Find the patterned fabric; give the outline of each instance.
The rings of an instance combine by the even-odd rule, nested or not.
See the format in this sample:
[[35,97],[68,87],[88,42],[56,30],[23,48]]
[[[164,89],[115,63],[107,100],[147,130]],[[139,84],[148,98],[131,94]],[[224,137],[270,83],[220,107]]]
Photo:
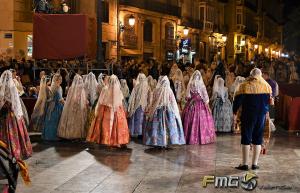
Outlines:
[[128,124],[130,131],[131,136],[138,136],[143,134],[143,126],[144,116],[144,112],[142,108],[143,107],[139,107],[135,112],[128,120]]
[[43,76],[40,82],[40,88],[38,98],[36,102],[31,116],[30,125],[29,127],[31,131],[41,132],[44,126],[45,116],[46,116],[45,114],[47,98],[49,95],[49,91],[46,80],[45,76]]
[[32,154],[32,147],[26,127],[24,119],[21,117],[18,121],[17,119],[10,107],[7,107],[10,105],[7,105],[1,109],[0,116],[0,140],[7,144],[10,151],[14,157],[18,160],[26,159],[30,157]]
[[23,118],[24,119],[26,126],[26,128],[29,127],[29,118],[26,107],[22,99],[20,97],[21,108],[22,106]]
[[181,145],[185,144],[185,142],[182,124],[181,120],[177,118],[175,114],[170,108],[164,106],[162,107],[157,109],[154,114],[152,118],[147,121],[147,124],[145,130],[143,140],[144,138],[144,145],[165,147],[169,145]]
[[190,99],[188,99],[187,103],[183,112],[183,116],[182,117],[184,125],[184,132],[187,145],[188,144],[205,144],[214,143],[216,139],[215,131],[214,127],[214,123],[212,115],[208,107],[207,107],[202,99],[198,93],[192,93]]
[[61,115],[63,110],[63,106],[60,101],[62,98],[62,88],[58,89],[51,99],[47,102],[46,107],[46,114],[44,126],[42,134],[42,138],[45,140],[53,141],[58,139],[57,136],[57,130]]
[[214,120],[214,124],[217,132],[230,132],[232,131],[233,117],[232,105],[230,101],[227,96],[224,103],[222,98],[218,96],[218,97],[213,100],[212,105],[212,113]]
[[100,105],[97,111],[97,115],[93,121],[89,130],[88,135],[86,141],[90,142],[107,145],[110,146],[115,146],[124,145],[129,143],[129,131],[127,123],[126,116],[123,106],[119,106],[115,111],[110,107],[104,105]]
[[272,90],[270,86],[264,79],[260,77],[260,78],[249,77],[242,83],[240,85],[238,89],[235,94],[235,96],[242,94],[272,94]]

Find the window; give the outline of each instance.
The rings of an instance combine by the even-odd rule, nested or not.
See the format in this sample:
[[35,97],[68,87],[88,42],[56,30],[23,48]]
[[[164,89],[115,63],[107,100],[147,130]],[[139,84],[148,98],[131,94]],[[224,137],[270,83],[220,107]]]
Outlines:
[[109,2],[106,0],[102,0],[102,22],[107,23],[109,23]]
[[236,24],[238,25],[242,24],[242,11],[239,7],[237,10],[236,8]]
[[206,20],[209,22],[214,22],[215,15],[214,12],[214,8],[210,6],[207,6]]
[[145,20],[144,25],[144,35],[143,33],[144,37],[144,41],[147,42],[152,42],[153,25],[151,21],[147,20]]
[[203,22],[204,22],[205,18],[205,7],[201,6],[203,7],[200,7],[200,21]]
[[165,26],[165,39],[169,39],[167,40],[172,39],[173,41],[174,37],[174,27],[171,23],[167,23]]

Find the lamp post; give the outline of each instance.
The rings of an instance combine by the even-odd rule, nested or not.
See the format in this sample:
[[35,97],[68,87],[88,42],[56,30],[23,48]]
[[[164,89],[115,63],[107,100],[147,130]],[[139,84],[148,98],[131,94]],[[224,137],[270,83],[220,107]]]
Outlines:
[[104,60],[103,59],[102,42],[102,0],[97,0],[97,60],[98,66],[102,66],[100,65],[103,64]]
[[227,54],[226,50],[227,40],[227,36],[226,35],[222,35],[223,46],[224,52],[224,60],[227,61]]

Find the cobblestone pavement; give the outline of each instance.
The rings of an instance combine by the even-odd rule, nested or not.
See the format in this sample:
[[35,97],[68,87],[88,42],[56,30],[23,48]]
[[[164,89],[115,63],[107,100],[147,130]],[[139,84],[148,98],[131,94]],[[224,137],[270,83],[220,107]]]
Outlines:
[[[240,136],[236,135],[219,135],[216,144],[197,146],[181,146],[166,150],[161,150],[144,146],[137,140],[132,142],[128,145],[128,149],[109,149],[95,145],[75,142],[66,142],[46,143],[42,142],[36,137],[32,137],[34,149],[34,156],[26,161],[29,165],[32,183],[30,187],[25,187],[20,179],[17,193],[89,193],[163,193],[200,193],[247,192],[240,188],[236,189],[230,188],[215,188],[213,184],[209,184],[207,188],[202,188],[202,183],[203,177],[207,175],[226,176],[236,175],[242,177],[245,173],[233,169],[240,163]],[[261,156],[260,165],[261,169],[256,172],[257,176],[258,187],[253,192],[266,192],[277,193],[282,192],[295,193],[300,192],[300,137],[282,132],[278,132],[272,137],[267,154]]]

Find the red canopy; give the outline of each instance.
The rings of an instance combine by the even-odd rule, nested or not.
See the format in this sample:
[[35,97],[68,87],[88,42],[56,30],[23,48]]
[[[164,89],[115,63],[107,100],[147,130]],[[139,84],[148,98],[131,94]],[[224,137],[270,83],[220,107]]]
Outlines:
[[33,59],[50,59],[57,60],[68,59],[72,59],[88,55],[87,54],[87,41],[88,37],[87,20],[87,16],[82,14],[34,14],[33,21]]

